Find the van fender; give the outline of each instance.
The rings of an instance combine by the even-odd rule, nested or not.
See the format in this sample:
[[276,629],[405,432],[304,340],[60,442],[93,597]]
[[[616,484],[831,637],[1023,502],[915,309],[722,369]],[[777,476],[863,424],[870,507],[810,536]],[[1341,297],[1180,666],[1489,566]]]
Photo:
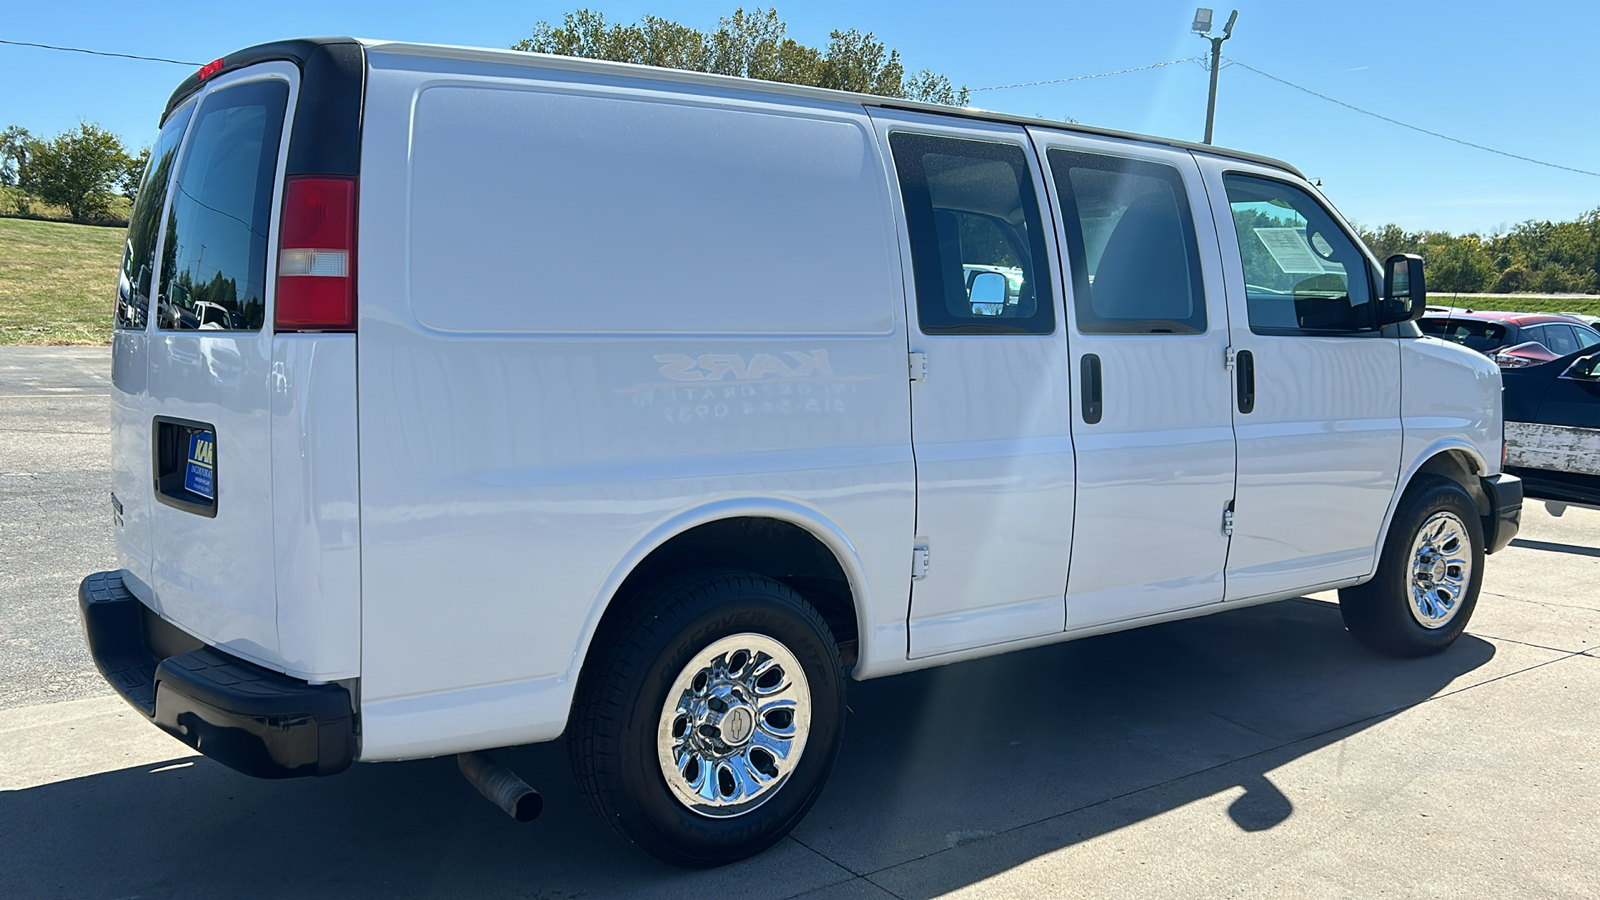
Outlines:
[[863,563],[854,544],[837,524],[813,507],[791,499],[750,496],[720,499],[681,511],[662,521],[645,534],[615,566],[595,595],[572,659],[564,678],[568,696],[568,708],[600,622],[627,578],[641,563],[670,540],[693,528],[720,520],[736,518],[769,518],[787,522],[807,531],[832,552],[849,582],[857,624],[860,658],[867,659],[874,636],[868,615],[873,606]]
[[1472,462],[1474,471],[1467,474],[1482,476],[1489,471],[1483,455],[1476,446],[1459,437],[1444,437],[1436,440],[1422,452],[1415,455],[1403,472],[1386,512],[1370,566],[1365,580],[1374,577],[1383,546],[1387,539],[1391,525],[1401,499],[1417,474],[1431,460],[1447,452],[1459,451],[1467,455]]

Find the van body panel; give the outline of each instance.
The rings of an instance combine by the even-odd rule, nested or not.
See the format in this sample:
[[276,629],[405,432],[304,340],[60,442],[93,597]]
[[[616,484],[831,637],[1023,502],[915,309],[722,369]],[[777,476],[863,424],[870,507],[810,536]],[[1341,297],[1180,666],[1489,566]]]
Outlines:
[[[1197,333],[1086,333],[1090,298],[1072,293],[1067,325],[1075,375],[1081,373],[1086,355],[1098,356],[1102,382],[1100,419],[1090,423],[1082,390],[1071,393],[1073,438],[1077,451],[1077,505],[1067,592],[1067,628],[1076,631],[1221,601],[1228,540],[1221,521],[1234,489],[1234,438],[1231,415],[1233,392],[1225,364],[1229,319],[1209,202],[1193,158],[1186,152],[1121,141],[1032,130],[1048,170],[1059,241],[1068,246],[1061,180],[1071,178],[1074,157],[1057,152],[1087,154],[1112,166],[1141,164],[1127,171],[1148,179],[1156,173],[1178,178],[1192,221],[1205,330]],[[1109,268],[1117,264],[1114,254],[1145,252],[1137,245],[1118,245],[1118,234],[1132,210],[1116,221],[1095,259]]]
[[1426,336],[1401,338],[1400,345],[1404,389],[1402,394],[1403,454],[1405,465],[1382,524],[1386,534],[1402,497],[1419,470],[1433,457],[1452,452],[1468,457],[1470,474],[1485,477],[1499,476],[1502,471],[1503,419],[1501,370],[1491,359],[1460,344]]
[[[410,296],[413,314],[424,327],[452,333],[821,334],[887,335],[894,330],[893,278],[884,261],[894,248],[883,220],[883,179],[868,130],[855,118],[724,102],[715,106],[670,95],[432,83],[416,94],[410,180]],[[808,247],[814,256],[789,256],[782,271],[770,269],[774,247]],[[794,358],[780,358],[777,364],[748,360],[772,375]],[[618,248],[630,248],[626,266],[614,256]],[[526,265],[492,265],[521,256]],[[763,374],[734,368],[733,378]]]
[[860,653],[853,675],[862,678],[908,669],[917,664],[906,661],[906,638],[900,597],[892,581],[887,603],[874,598],[864,560],[837,523],[831,521],[814,505],[757,497],[737,497],[715,500],[684,511],[662,522],[623,557],[597,591],[568,671],[552,676],[381,700],[363,699],[363,761],[407,759],[554,739],[564,730],[577,677],[608,603],[626,578],[650,553],[671,539],[702,524],[733,518],[769,518],[796,524],[816,537],[835,555],[849,582],[861,617],[876,609],[885,610],[877,622],[859,621]]
[[1400,339],[1375,331],[1337,335],[1270,333],[1272,329],[1253,323],[1241,253],[1241,236],[1235,226],[1226,177],[1234,173],[1284,184],[1310,199],[1356,249],[1352,262],[1367,280],[1377,277],[1377,266],[1347,223],[1304,181],[1277,170],[1202,155],[1200,162],[1215,208],[1232,321],[1232,348],[1253,354],[1255,402],[1251,412],[1234,411],[1238,450],[1238,482],[1233,536],[1227,564],[1228,600],[1243,599],[1370,575],[1374,571],[1384,522],[1396,492],[1402,461]]
[[1399,340],[1405,382],[1402,403],[1408,473],[1442,449],[1465,449],[1481,467],[1475,474],[1492,475],[1501,473],[1503,415],[1500,403],[1502,384],[1500,368],[1489,358],[1459,344],[1429,337]]
[[276,607],[280,658],[284,672],[317,683],[360,675],[361,572],[355,335],[343,334],[283,334],[273,340],[271,407],[271,448]]
[[111,493],[112,517],[118,562],[132,591],[146,599],[149,595],[148,583],[151,577],[151,449],[149,402],[147,383],[149,363],[149,336],[144,330],[132,331],[118,328],[112,334],[112,383],[109,402],[111,437]]
[[[904,623],[904,576],[910,561],[914,498],[904,329],[892,219],[869,124],[859,108],[778,109],[737,94],[710,111],[702,100],[622,75],[584,86],[502,77],[501,67],[459,63],[446,80],[375,48],[369,54],[362,183],[407,187],[360,192],[358,345],[362,584],[362,704],[374,714],[363,736],[365,756],[418,753],[420,733],[400,711],[438,710],[462,729],[453,746],[483,746],[484,734],[559,734],[567,706],[541,700],[548,682],[569,700],[588,635],[615,586],[614,572],[662,525],[708,503],[767,500],[821,509],[859,551],[874,604],[863,620]],[[666,184],[659,163],[592,176],[592,159],[660,150],[666,160],[699,148],[711,159],[730,159],[720,145],[777,167],[760,183],[725,167],[692,166]],[[642,242],[651,236],[689,257],[640,271],[617,263],[618,235]],[[805,298],[826,292],[817,302],[842,314],[819,322]],[[443,712],[453,696],[482,714]],[[692,216],[695,234],[679,234],[683,215]]]
[[[153,606],[159,613],[206,642],[248,660],[282,671],[277,622],[272,486],[271,387],[273,377],[272,278],[264,273],[260,285],[240,284],[244,270],[220,265],[269,266],[276,237],[284,158],[299,80],[296,66],[274,61],[215,78],[202,91],[179,158],[164,226],[160,294],[152,300],[148,384],[151,415],[207,429],[214,437],[215,463],[211,516],[171,503],[158,487],[151,508]],[[195,297],[250,297],[258,326],[252,329],[233,321],[220,328],[212,316],[223,307]],[[270,191],[263,217],[269,224],[265,235],[219,203],[253,204],[241,191]],[[265,106],[227,107],[253,85],[283,85],[286,99],[264,99]],[[272,145],[257,148],[231,143],[242,133],[277,138]],[[174,282],[173,262],[178,257],[186,281]],[[207,268],[206,252],[220,261]]]
[[[1058,325],[1052,334],[929,334],[919,318],[916,281],[910,264],[903,275],[912,352],[926,354],[926,377],[912,384],[911,401],[917,484],[916,542],[930,553],[927,575],[911,582],[910,656],[918,658],[1062,631],[1065,619],[1064,595],[1073,521],[1074,459],[1070,421],[1070,384],[1066,348]],[[1017,127],[956,123],[944,117],[873,111],[884,154],[895,134],[930,135],[1015,146],[1023,152],[1045,223],[1044,188],[1026,132]],[[897,178],[890,180],[901,235],[899,258],[910,261],[913,250],[907,234],[904,192]],[[1060,268],[1053,239],[1045,238],[1046,258],[1033,264],[1053,285]],[[1060,289],[1051,291],[1054,321],[1061,322]]]

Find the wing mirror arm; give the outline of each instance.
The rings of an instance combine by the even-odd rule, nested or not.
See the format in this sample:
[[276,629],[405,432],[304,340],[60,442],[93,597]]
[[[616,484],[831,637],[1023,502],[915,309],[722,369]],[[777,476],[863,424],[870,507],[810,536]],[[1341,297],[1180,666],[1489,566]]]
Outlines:
[[1600,355],[1586,355],[1580,357],[1572,363],[1562,377],[1576,380],[1593,381],[1600,381]]
[[1395,254],[1387,259],[1384,268],[1383,294],[1378,314],[1380,327],[1416,319],[1424,313],[1427,299],[1423,259],[1415,254]]

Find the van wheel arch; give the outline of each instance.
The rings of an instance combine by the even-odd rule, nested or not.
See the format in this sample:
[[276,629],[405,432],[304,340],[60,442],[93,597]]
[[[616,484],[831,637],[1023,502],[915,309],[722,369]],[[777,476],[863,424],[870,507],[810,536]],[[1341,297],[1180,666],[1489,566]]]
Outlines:
[[856,660],[859,642],[858,605],[848,574],[833,550],[810,530],[789,520],[763,516],[737,516],[707,522],[685,530],[664,542],[637,563],[613,594],[595,629],[589,647],[597,646],[604,634],[636,604],[648,601],[649,588],[688,573],[718,570],[740,570],[769,577],[794,589],[823,616],[832,634],[847,672]]
[[1462,449],[1445,449],[1429,457],[1413,474],[1401,494],[1402,498],[1415,489],[1420,480],[1426,482],[1424,475],[1433,475],[1446,478],[1459,484],[1472,499],[1481,518],[1487,519],[1493,512],[1490,501],[1479,479],[1487,473],[1480,461]]

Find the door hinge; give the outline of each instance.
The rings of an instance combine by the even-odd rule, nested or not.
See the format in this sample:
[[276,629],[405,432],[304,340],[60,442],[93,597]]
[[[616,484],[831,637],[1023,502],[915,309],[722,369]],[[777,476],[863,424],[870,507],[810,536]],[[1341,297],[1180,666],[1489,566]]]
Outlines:
[[909,357],[909,372],[910,382],[926,381],[928,367],[927,354],[923,352],[910,352]]
[[1222,531],[1225,536],[1232,536],[1234,532],[1235,512],[1231,501],[1223,511],[1222,524]]
[[1236,350],[1230,345],[1225,348],[1225,367],[1228,371],[1232,371],[1236,368],[1237,355]]
[[927,576],[930,566],[930,550],[925,546],[916,546],[913,551],[912,574],[913,580],[920,580]]

